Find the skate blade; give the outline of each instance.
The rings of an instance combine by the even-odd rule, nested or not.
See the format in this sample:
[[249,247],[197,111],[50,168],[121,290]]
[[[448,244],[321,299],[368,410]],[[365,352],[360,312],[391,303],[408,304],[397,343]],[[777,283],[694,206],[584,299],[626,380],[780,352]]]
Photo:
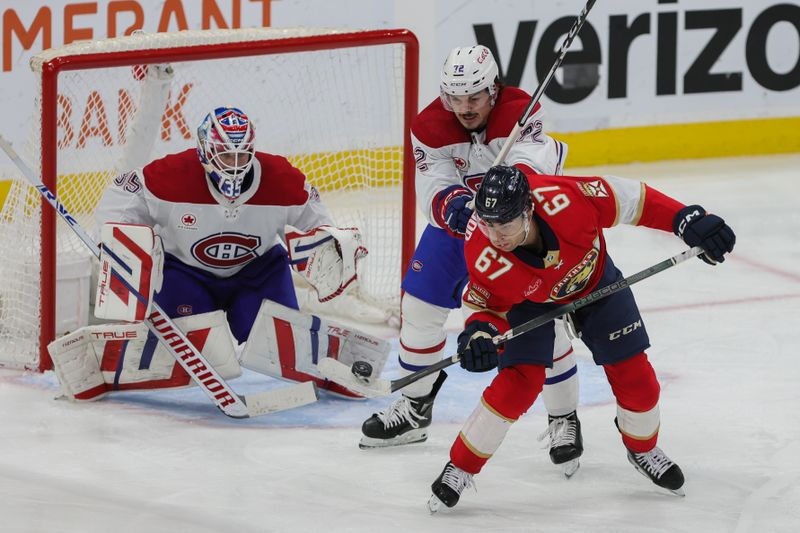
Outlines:
[[671,494],[681,497],[685,497],[685,492],[683,487],[676,489],[671,489],[657,485],[649,476],[644,470],[640,468],[638,464],[637,464],[629,458],[629,461],[641,475],[652,482],[660,491],[664,491]]
[[664,494],[668,494],[680,497],[685,497],[685,492],[683,487],[676,489],[672,489],[665,487],[660,486],[654,483],[653,483],[657,489],[658,492]]
[[359,446],[360,449],[367,449],[391,447],[423,442],[427,440],[428,435],[426,430],[412,430],[402,435],[389,439],[378,439],[365,436],[362,436]]
[[574,459],[561,465],[564,476],[569,479],[576,473],[580,466],[579,459]]
[[677,496],[681,497],[685,497],[686,495],[684,490],[683,487],[676,489],[663,489]]
[[431,514],[435,514],[442,510],[447,510],[448,508],[437,496],[432,494],[428,502],[428,508]]

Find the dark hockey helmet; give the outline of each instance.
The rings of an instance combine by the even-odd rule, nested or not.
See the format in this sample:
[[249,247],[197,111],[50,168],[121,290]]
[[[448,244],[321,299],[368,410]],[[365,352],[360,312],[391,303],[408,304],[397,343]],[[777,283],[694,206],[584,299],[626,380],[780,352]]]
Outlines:
[[490,168],[485,175],[475,197],[475,209],[478,215],[483,221],[495,224],[504,224],[511,221],[520,216],[531,207],[529,183],[524,173],[516,167],[498,165]]

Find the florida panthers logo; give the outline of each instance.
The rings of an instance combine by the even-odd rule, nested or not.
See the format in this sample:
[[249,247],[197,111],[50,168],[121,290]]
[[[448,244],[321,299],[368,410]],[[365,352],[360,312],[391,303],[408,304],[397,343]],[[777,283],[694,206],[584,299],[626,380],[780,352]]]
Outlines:
[[569,271],[564,278],[557,283],[552,289],[550,296],[551,299],[556,301],[577,293],[586,288],[595,269],[599,255],[598,249],[592,248],[584,257],[584,258]]
[[261,245],[261,237],[236,233],[222,233],[206,237],[193,245],[191,251],[193,257],[202,264],[210,267],[226,269],[240,267],[257,257],[256,249]]

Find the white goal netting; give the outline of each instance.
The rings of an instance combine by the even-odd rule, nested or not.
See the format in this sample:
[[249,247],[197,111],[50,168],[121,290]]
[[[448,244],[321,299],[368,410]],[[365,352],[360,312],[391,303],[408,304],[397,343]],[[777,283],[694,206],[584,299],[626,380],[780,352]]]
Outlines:
[[[416,107],[416,81],[409,85],[406,70],[407,45],[387,30],[385,42],[376,33],[326,29],[279,29],[261,28],[138,35],[103,41],[79,43],[41,53],[31,61],[41,83],[36,97],[40,125],[25,142],[15,141],[18,150],[49,186],[55,184],[58,198],[87,231],[93,231],[93,212],[105,186],[120,172],[145,164],[155,158],[195,146],[195,131],[202,118],[215,107],[232,104],[244,110],[256,126],[258,150],[287,156],[315,184],[338,226],[359,226],[370,254],[360,266],[358,292],[327,313],[383,321],[398,313],[403,242],[403,155],[409,107]],[[39,194],[20,177],[12,182],[0,215],[0,280],[0,365],[37,368],[50,320],[60,335],[85,323],[88,312],[90,254],[60,219],[52,235],[46,222],[43,227]],[[44,73],[59,67],[56,91]],[[54,299],[47,287],[49,278],[57,279]],[[46,252],[54,241],[56,259],[52,261]]]

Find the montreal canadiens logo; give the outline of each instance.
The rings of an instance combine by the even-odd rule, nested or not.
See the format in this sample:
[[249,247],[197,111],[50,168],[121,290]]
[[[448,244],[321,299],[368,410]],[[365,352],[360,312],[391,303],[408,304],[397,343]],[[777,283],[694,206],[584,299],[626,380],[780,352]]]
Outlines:
[[484,173],[478,173],[480,174],[469,175],[464,177],[463,180],[466,187],[474,193],[476,193],[479,188],[483,178],[484,178]]
[[239,267],[244,265],[257,257],[256,249],[261,245],[261,238],[257,236],[234,233],[223,233],[207,237],[195,243],[191,250],[193,257],[202,264],[209,267],[225,269]]
[[463,158],[455,156],[453,159],[454,163],[459,170],[465,170],[467,167],[467,162]]
[[418,260],[414,260],[411,265],[412,270],[416,272],[418,272],[422,271],[423,267],[423,263],[422,262]]

